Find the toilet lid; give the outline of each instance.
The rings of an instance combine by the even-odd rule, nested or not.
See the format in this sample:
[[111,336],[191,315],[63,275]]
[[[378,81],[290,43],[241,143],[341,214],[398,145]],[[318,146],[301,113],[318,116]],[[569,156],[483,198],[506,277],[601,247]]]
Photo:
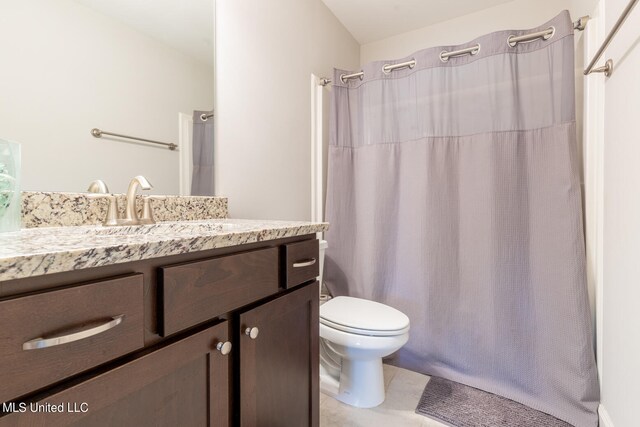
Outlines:
[[409,330],[409,318],[402,312],[386,305],[373,301],[357,298],[340,296],[332,299],[320,306],[320,322],[328,326],[348,332],[370,335],[399,335]]

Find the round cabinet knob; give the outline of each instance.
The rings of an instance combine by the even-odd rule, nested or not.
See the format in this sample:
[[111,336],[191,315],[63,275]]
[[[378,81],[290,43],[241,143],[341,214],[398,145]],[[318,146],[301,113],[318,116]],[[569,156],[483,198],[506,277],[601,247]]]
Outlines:
[[228,341],[224,342],[220,342],[216,345],[216,349],[223,355],[225,355],[229,354],[232,348],[232,343]]
[[255,340],[258,336],[259,332],[259,329],[256,327],[249,327],[245,329],[245,335],[249,336],[250,338]]

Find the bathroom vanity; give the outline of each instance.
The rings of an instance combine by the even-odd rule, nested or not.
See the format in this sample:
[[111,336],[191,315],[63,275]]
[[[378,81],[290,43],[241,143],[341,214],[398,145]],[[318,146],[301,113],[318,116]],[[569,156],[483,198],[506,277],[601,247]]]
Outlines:
[[211,220],[128,227],[80,226],[25,230],[0,236],[0,401],[5,402],[0,426],[62,425],[247,426],[318,426],[318,262],[318,242],[314,234],[327,228],[326,224],[272,221]]

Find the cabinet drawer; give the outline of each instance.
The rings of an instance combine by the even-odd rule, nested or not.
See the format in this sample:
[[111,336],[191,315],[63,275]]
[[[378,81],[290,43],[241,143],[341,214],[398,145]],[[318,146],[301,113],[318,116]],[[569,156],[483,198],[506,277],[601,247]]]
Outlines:
[[21,297],[0,302],[0,376],[2,383],[0,390],[0,401],[6,401],[36,390],[143,347],[143,275],[132,275],[66,289]]
[[315,280],[319,273],[319,240],[309,240],[307,241],[284,245],[284,250],[285,254],[284,258],[286,275],[286,288],[290,288],[311,280]]
[[278,291],[278,248],[269,248],[249,252],[161,268],[159,278],[159,330],[161,335],[166,336],[216,317],[275,293]]
[[229,411],[230,357],[217,350],[217,344],[228,340],[228,322],[223,323],[194,334],[81,382],[76,383],[43,398],[36,397],[34,404],[45,405],[63,405],[63,412],[35,413],[29,410],[21,414],[17,405],[14,412],[0,418],[0,427],[43,426],[55,427],[72,425],[97,427],[122,426],[193,427],[197,426],[228,427],[230,423]]

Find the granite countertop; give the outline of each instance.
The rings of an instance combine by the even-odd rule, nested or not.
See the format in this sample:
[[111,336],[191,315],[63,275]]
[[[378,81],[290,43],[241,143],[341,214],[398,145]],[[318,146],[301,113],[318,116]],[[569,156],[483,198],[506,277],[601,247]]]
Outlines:
[[276,221],[225,219],[172,222],[162,222],[152,225],[128,226],[123,227],[81,226],[35,228],[0,234],[0,281],[81,269],[225,247],[321,232],[328,229],[329,224],[293,221]]

